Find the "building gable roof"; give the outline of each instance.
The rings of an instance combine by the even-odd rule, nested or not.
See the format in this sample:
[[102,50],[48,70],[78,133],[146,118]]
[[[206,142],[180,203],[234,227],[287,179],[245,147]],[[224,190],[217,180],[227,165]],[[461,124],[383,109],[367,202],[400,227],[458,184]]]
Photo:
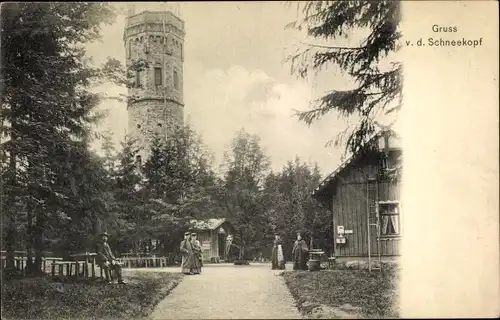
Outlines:
[[201,230],[214,230],[221,226],[223,223],[227,221],[225,218],[210,218],[212,219],[198,220],[194,220],[194,219],[190,221],[194,229]]
[[[324,179],[318,185],[314,190],[312,196],[316,196],[320,193],[332,183],[335,179],[347,166],[355,161],[359,157],[359,153],[354,155],[352,155]],[[371,143],[376,139],[380,137],[385,133],[388,132],[390,136],[395,136],[393,137],[399,138],[399,136],[394,130],[390,129],[383,129],[373,134],[373,135],[368,141],[365,145]]]

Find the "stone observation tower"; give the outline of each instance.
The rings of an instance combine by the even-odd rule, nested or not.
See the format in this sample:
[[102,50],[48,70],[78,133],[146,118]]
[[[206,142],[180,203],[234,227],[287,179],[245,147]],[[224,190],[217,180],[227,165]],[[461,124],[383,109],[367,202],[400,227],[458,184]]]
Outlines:
[[128,92],[130,98],[127,106],[128,114],[128,134],[137,141],[137,145],[140,149],[137,162],[145,161],[149,157],[151,140],[156,135],[165,140],[175,127],[183,124],[183,72],[184,50],[184,22],[170,11],[144,11],[136,13],[133,7],[129,7],[129,12],[126,20],[123,40],[125,44],[127,67],[134,61],[141,58],[148,61],[149,67],[142,71],[136,71],[133,85]]

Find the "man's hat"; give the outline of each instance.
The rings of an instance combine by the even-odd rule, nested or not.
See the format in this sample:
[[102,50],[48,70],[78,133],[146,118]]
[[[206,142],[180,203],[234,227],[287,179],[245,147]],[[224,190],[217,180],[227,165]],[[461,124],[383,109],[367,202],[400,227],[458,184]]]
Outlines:
[[193,236],[197,236],[198,235],[194,232],[190,234]]
[[106,232],[101,232],[99,236],[102,236],[100,237],[105,236],[109,237],[109,234],[105,231]]
[[191,233],[189,232],[185,232],[184,235],[191,235]]

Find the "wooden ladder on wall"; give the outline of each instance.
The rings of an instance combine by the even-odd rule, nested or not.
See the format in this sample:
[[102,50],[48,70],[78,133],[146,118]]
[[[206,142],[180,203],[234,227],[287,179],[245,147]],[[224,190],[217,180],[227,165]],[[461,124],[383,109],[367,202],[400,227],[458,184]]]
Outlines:
[[[380,228],[380,224],[378,203],[379,197],[378,183],[377,179],[368,179],[367,184],[367,214],[368,244],[368,248],[369,270],[381,270],[381,263]],[[373,232],[375,233],[377,246],[377,251],[379,266],[375,268],[372,266],[372,262],[371,241]]]

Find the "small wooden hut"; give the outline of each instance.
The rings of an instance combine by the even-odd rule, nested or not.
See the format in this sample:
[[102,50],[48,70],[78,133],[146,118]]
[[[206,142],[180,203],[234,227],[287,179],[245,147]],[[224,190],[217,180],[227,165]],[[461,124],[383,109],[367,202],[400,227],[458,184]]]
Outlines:
[[399,179],[390,178],[388,173],[398,165],[402,155],[402,151],[399,136],[392,130],[384,129],[373,136],[364,148],[371,150],[363,150],[358,154],[350,158],[323,180],[313,193],[313,197],[324,203],[332,210],[336,257],[378,257],[398,256],[400,252],[400,241],[403,233],[402,226],[402,213],[400,203],[400,183]]
[[227,248],[229,243],[234,236],[234,227],[224,218],[211,218],[213,219],[199,220],[191,220],[192,229],[198,234],[198,239],[200,242],[203,249],[203,261],[210,262],[218,262],[226,259]]

